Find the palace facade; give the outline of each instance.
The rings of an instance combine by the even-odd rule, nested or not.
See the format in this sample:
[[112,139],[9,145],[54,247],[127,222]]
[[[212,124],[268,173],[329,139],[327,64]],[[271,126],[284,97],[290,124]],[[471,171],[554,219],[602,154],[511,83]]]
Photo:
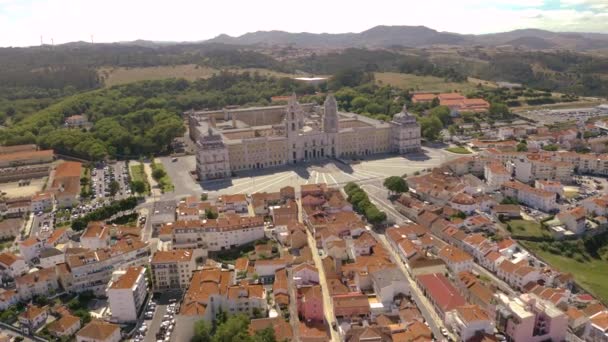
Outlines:
[[197,143],[197,172],[200,180],[204,180],[226,177],[237,171],[266,168],[328,158],[346,158],[392,152],[401,154],[418,151],[420,147],[420,127],[413,115],[407,112],[405,105],[402,112],[395,115],[390,123],[351,113],[338,112],[337,103],[333,95],[327,96],[323,106],[298,103],[294,93],[286,106],[276,106],[214,111],[187,112],[191,138]]

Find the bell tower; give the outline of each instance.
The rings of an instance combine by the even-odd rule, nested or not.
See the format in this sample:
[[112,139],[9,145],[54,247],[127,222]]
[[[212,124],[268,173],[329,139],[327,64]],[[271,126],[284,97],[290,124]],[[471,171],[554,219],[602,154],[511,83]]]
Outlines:
[[323,128],[324,132],[329,133],[338,133],[338,122],[337,107],[337,103],[333,95],[334,94],[329,94],[326,98],[324,105]]

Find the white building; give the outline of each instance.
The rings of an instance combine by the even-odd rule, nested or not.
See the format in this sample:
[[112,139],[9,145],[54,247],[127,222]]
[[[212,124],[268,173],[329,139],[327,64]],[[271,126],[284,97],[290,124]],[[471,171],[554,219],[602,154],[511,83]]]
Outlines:
[[458,341],[467,341],[478,333],[492,334],[494,330],[494,322],[485,311],[477,305],[466,305],[464,306],[460,306],[446,314],[446,324],[458,337]]
[[39,260],[40,267],[45,268],[49,268],[54,267],[59,264],[65,262],[65,254],[61,251],[56,248],[46,248],[40,251]]
[[500,188],[506,182],[510,181],[511,175],[507,169],[499,162],[492,162],[485,165],[484,170],[485,182],[486,180],[488,190],[496,190]]
[[137,321],[138,313],[144,303],[147,292],[147,284],[145,276],[145,267],[139,267],[131,267],[125,270],[115,271],[112,277],[115,278],[109,284],[106,292],[109,301],[112,319],[120,323]]
[[20,253],[26,261],[30,261],[38,257],[40,252],[45,246],[45,242],[35,237],[30,237],[27,239],[19,242]]
[[181,250],[163,251],[157,250],[154,255],[151,262],[151,267],[153,278],[153,287],[155,292],[169,290],[186,289],[189,285],[192,273],[196,268],[196,262],[192,250]]
[[390,309],[396,296],[400,294],[405,295],[410,295],[410,288],[409,283],[400,269],[396,267],[386,267],[384,268],[370,273],[373,288],[376,295],[386,309]]
[[31,199],[31,211],[35,213],[39,212],[43,212],[52,209],[53,207],[54,196],[52,192],[44,192],[33,195]]
[[590,317],[590,318],[585,330],[584,337],[585,341],[592,342],[608,342],[608,311],[602,311]]
[[25,262],[23,258],[11,253],[5,252],[0,254],[0,275],[13,278],[20,276],[26,273],[29,268]]
[[150,252],[150,248],[149,244],[138,240],[132,240],[120,240],[111,247],[77,254],[68,255],[66,259],[71,271],[72,276],[71,283],[69,290],[72,292],[80,292],[90,290],[100,295],[105,294],[107,284],[111,278],[113,270],[124,269],[133,266],[143,266],[149,262]]
[[173,247],[177,249],[198,249],[202,248],[211,251],[219,251],[233,248],[264,238],[264,218],[261,216],[243,217],[233,214],[228,214],[217,219],[213,219],[190,221],[177,221],[172,225]]
[[16,287],[21,300],[28,300],[37,295],[42,295],[47,296],[52,293],[55,293],[59,288],[59,278],[56,272],[56,268],[54,266],[53,268],[43,269],[32,272],[19,277],[15,278]]
[[304,263],[293,267],[292,271],[293,279],[294,283],[298,286],[309,285],[314,285],[319,284],[319,274],[317,268],[307,263]]
[[446,264],[448,268],[455,274],[465,271],[471,271],[474,265],[473,258],[471,255],[462,250],[457,247],[449,245],[447,245],[440,250],[438,255]]
[[95,222],[89,224],[85,231],[81,234],[80,241],[81,247],[93,250],[108,247],[110,243],[110,227],[100,222]]
[[550,211],[558,209],[558,206],[556,202],[556,194],[552,192],[546,191],[541,189],[533,188],[525,184],[518,182],[508,182],[502,185],[503,195],[510,197],[516,198],[519,202],[536,209],[544,211]]

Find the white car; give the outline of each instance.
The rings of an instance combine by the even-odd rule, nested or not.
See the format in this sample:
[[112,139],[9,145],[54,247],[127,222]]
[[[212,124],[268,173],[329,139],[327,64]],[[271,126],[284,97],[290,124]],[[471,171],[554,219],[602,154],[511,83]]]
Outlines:
[[448,335],[448,332],[445,328],[441,328],[440,330],[442,335],[445,337],[449,336]]

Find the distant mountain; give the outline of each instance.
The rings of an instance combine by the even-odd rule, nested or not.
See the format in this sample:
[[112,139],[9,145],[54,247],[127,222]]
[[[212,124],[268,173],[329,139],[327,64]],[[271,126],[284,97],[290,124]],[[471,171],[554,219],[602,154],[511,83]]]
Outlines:
[[223,34],[206,41],[227,44],[250,45],[292,45],[304,48],[330,48],[367,47],[372,48],[396,46],[417,47],[436,45],[471,46],[493,46],[510,45],[523,48],[539,50],[548,49],[568,49],[577,50],[600,49],[608,49],[608,34],[590,33],[553,32],[539,29],[525,29],[499,33],[479,35],[465,35],[454,33],[437,31],[424,26],[377,26],[360,33],[342,33],[336,34],[292,33],[281,31],[260,31],[248,33],[237,37],[233,37]]

